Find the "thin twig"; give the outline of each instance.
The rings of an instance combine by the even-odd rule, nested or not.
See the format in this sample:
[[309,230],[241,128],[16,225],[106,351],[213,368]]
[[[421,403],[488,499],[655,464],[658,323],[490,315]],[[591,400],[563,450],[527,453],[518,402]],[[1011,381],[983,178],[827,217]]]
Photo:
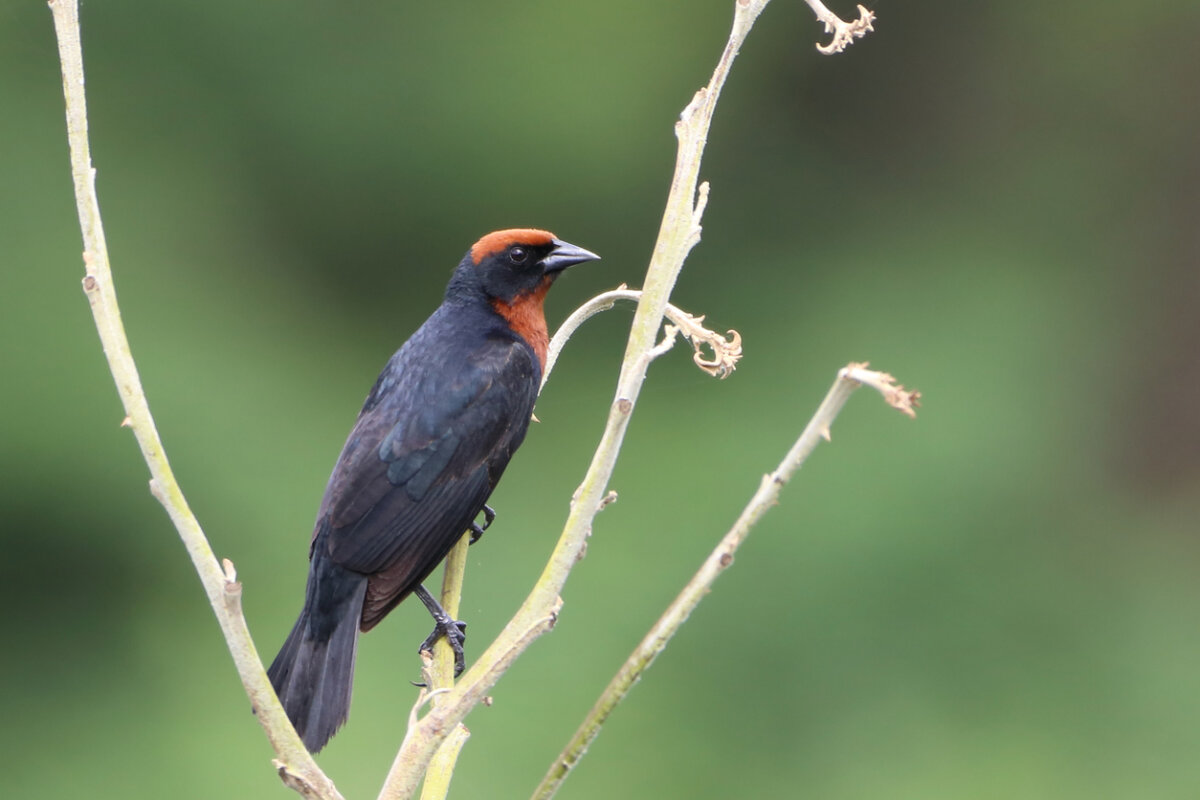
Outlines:
[[[461,601],[469,543],[469,534],[462,536],[446,557],[445,562],[441,595],[441,605],[451,618],[457,619]],[[454,653],[443,636],[434,645],[433,674],[432,682],[428,685],[433,689],[452,688],[454,681]]]
[[[722,335],[703,326],[704,316],[694,316],[668,302],[664,314],[693,345],[693,361],[703,370],[716,377],[724,378],[731,375],[742,355],[741,336],[735,331],[731,330]],[[550,341],[542,385],[544,387],[565,344],[584,322],[599,313],[612,309],[617,300],[639,301],[643,293],[639,290],[628,289],[623,286],[617,289],[604,292],[588,300],[574,311],[560,326]],[[710,357],[705,355],[705,346],[714,354]]]
[[50,0],[62,69],[71,162],[78,212],[84,246],[85,277],[82,285],[90,303],[101,342],[126,414],[122,424],[132,430],[151,474],[150,491],[167,511],[193,561],[256,715],[278,757],[274,763],[283,782],[307,798],[340,799],[341,795],[316,764],[296,734],[271,687],[245,623],[240,604],[241,589],[231,563],[219,564],[196,518],[191,511],[174,476],[155,426],[123,326],[106,247],[91,161],[77,0]]
[[840,371],[831,389],[798,439],[774,472],[764,476],[758,488],[732,527],[614,676],[567,745],[551,766],[532,796],[534,800],[549,800],[583,756],[614,708],[621,702],[710,589],[718,576],[733,563],[735,553],[759,519],[776,503],[782,487],[807,459],[822,438],[828,440],[832,424],[853,391],[861,385],[869,385],[879,390],[887,402],[912,417],[920,393],[907,391],[895,384],[891,376],[866,369],[867,364],[851,364]]
[[380,800],[405,800],[414,796],[422,774],[440,743],[487,693],[507,668],[530,643],[553,626],[561,602],[560,593],[574,564],[581,558],[594,518],[604,501],[620,448],[649,364],[647,355],[653,350],[671,291],[689,251],[699,241],[701,216],[708,187],[697,190],[699,170],[715,106],[734,59],[755,21],[770,0],[736,0],[732,31],[709,84],[698,92],[682,113],[675,129],[679,144],[675,171],[661,227],[634,317],[615,396],[601,440],[581,485],[576,490],[568,518],[557,544],[538,582],[503,631],[462,677],[456,687],[407,734],[379,796]]
[[[437,750],[427,769],[420,800],[443,800],[447,796],[458,756],[470,735],[469,730],[460,722]],[[463,587],[470,535],[464,535],[452,549],[445,561],[441,599],[442,607],[453,620],[458,618]],[[431,665],[425,678],[428,686],[435,690],[449,690],[454,685],[454,653],[444,637],[436,642]],[[445,698],[445,693],[435,695],[431,701],[435,707]]]

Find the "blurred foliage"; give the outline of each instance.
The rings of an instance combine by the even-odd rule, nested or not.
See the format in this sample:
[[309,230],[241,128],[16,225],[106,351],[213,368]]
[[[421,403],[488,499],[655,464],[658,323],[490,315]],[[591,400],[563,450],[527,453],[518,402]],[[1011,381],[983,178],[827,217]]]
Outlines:
[[[751,539],[731,570],[603,733],[561,797],[1193,798],[1200,776],[1200,580],[1200,416],[1198,178],[1200,11],[1193,2],[880,3],[876,32],[837,58],[814,52],[818,30],[802,3],[773,2],[750,37],[718,111],[704,173],[714,186],[702,242],[683,273],[674,302],[746,337],[744,365],[725,383],[704,377],[681,351],[655,364],[613,482],[621,500],[599,517],[588,555],[569,583],[560,624],[496,687],[494,707],[476,711],[453,791],[457,797],[520,797],[530,791],[604,683],[781,456],[844,362],[866,359],[926,393],[922,415],[912,423],[863,393]],[[642,277],[674,159],[673,118],[709,74],[728,30],[729,0],[585,3],[108,2],[82,5],[95,166],[126,323],[171,460],[218,553],[237,562],[251,628],[268,660],[299,611],[310,525],[329,468],[378,367],[436,304],[448,272],[478,235],[499,227],[537,224],[604,255],[604,262],[568,274],[548,302],[552,324],[593,292]],[[190,565],[152,497],[104,365],[84,299],[52,24],[43,2],[0,7],[0,263],[2,576],[8,645],[0,656],[5,784],[14,798],[284,796]],[[476,654],[510,614],[540,569],[603,423],[631,311],[622,308],[588,324],[573,341],[537,409],[540,420],[494,498],[500,519],[470,557],[463,611]],[[321,758],[348,797],[374,796],[403,733],[427,615],[407,605],[362,643],[352,720]]]

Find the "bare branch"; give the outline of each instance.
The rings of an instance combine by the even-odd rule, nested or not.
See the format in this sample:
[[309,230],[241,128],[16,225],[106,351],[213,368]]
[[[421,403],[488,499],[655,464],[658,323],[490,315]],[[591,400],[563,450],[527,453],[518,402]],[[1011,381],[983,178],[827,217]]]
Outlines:
[[822,438],[827,440],[830,427],[851,394],[860,385],[869,385],[881,392],[887,402],[912,417],[919,393],[907,392],[888,375],[867,370],[865,364],[850,364],[842,369],[826,397],[796,442],[774,472],[764,476],[758,488],[732,527],[614,676],[563,751],[555,760],[532,796],[534,800],[550,800],[584,754],[613,710],[624,698],[700,602],[710,591],[717,577],[733,563],[734,555],[753,527],[777,501],[783,486],[806,460]]
[[[632,293],[638,303],[605,432],[575,497],[560,539],[539,581],[507,627],[453,689],[438,688],[422,694],[421,703],[435,697],[432,709],[420,720],[418,706],[380,798],[411,798],[438,748],[444,744],[446,779],[467,734],[460,722],[530,643],[554,626],[561,603],[559,594],[573,565],[582,557],[595,515],[614,495],[607,488],[626,430],[651,361],[671,348],[680,334],[693,343],[695,364],[712,375],[727,377],[741,356],[741,337],[732,330],[725,337],[703,328],[703,317],[690,317],[667,303],[686,256],[700,240],[709,187],[697,179],[715,106],[737,53],[768,0],[735,0],[732,31],[709,84],[698,91],[675,124],[679,147],[671,190],[642,292]],[[86,268],[84,287],[126,415],[121,424],[132,429],[151,474],[151,491],[166,509],[192,559],[261,725],[278,756],[274,763],[284,783],[309,798],[340,799],[340,794],[300,742],[270,685],[241,613],[241,588],[231,561],[219,565],[173,474],[156,429],[122,325],[106,249],[91,164],[76,0],[50,0],[59,42],[67,110],[67,126]],[[848,24],[836,18],[817,0],[807,0],[835,38],[821,52],[838,52],[871,29],[872,14],[860,5],[860,19]],[[915,405],[915,397],[881,379],[877,387],[898,404]],[[428,683],[441,683],[437,667],[430,666]],[[665,316],[671,320],[660,340],[657,333]],[[446,792],[434,785],[432,797]]]
[[[443,800],[447,796],[458,756],[470,735],[468,729],[460,722],[440,746],[432,759],[426,772],[420,800]],[[454,685],[454,652],[443,636],[434,644],[435,654],[422,653],[424,683],[433,690],[429,695],[435,707]],[[445,561],[441,601],[442,607],[453,620],[458,618],[464,581],[470,535],[463,535],[449,553]]]
[[243,617],[240,602],[241,592],[232,563],[219,564],[199,523],[191,511],[174,476],[155,425],[123,327],[106,246],[91,162],[77,0],[50,0],[63,75],[67,127],[78,214],[83,238],[85,273],[83,287],[90,304],[103,349],[126,413],[121,425],[132,430],[151,474],[150,491],[166,510],[193,561],[254,710],[278,758],[273,762],[283,782],[307,798],[342,800],[335,786],[316,764],[296,734],[270,684]]
[[487,693],[515,658],[537,637],[552,627],[562,601],[559,595],[572,567],[581,558],[595,516],[603,503],[631,415],[642,386],[670,295],[689,250],[699,241],[701,216],[708,189],[697,189],[699,169],[716,103],[737,53],[768,0],[735,0],[732,31],[709,84],[697,93],[675,126],[679,144],[676,165],[664,215],[635,315],[606,427],[588,470],[577,491],[561,536],[538,582],[507,626],[462,678],[443,703],[432,709],[407,736],[380,793],[380,800],[399,800],[413,797],[427,764],[444,738]]

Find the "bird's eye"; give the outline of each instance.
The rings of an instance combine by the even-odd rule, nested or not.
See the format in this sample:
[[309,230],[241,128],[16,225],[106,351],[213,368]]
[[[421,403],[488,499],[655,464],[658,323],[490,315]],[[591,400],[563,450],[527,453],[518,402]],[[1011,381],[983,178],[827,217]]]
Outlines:
[[528,254],[525,248],[517,246],[511,248],[509,251],[509,258],[511,263],[515,265],[520,265],[526,262]]

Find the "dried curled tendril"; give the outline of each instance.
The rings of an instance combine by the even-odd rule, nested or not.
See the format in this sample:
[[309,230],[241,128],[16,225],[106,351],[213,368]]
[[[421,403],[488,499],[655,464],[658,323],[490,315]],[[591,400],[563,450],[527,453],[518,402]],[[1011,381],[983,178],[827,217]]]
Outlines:
[[816,13],[819,20],[824,24],[825,32],[834,35],[828,45],[816,44],[818,51],[828,56],[842,52],[857,39],[864,37],[867,33],[873,31],[874,12],[861,5],[857,6],[860,17],[847,23],[831,12],[818,0],[806,0]]
[[[703,327],[704,315],[693,316],[672,307],[668,312],[668,316],[682,335],[689,340],[693,348],[693,360],[697,367],[712,376],[722,379],[727,378],[735,369],[743,354],[740,334],[735,330],[729,330],[723,335]],[[711,356],[706,355],[706,348],[711,351]]]
[[[704,327],[704,315],[694,316],[668,303],[664,311],[665,320],[663,340],[646,355],[652,360],[670,349],[680,334],[692,344],[694,364],[710,375],[723,379],[731,375],[743,354],[741,335],[733,329],[721,334]],[[617,300],[639,301],[642,293],[638,290],[632,290],[623,284],[616,289],[595,296],[572,313],[555,334],[549,345],[547,362],[543,382],[547,379],[566,341],[585,320],[604,310],[611,309]]]

